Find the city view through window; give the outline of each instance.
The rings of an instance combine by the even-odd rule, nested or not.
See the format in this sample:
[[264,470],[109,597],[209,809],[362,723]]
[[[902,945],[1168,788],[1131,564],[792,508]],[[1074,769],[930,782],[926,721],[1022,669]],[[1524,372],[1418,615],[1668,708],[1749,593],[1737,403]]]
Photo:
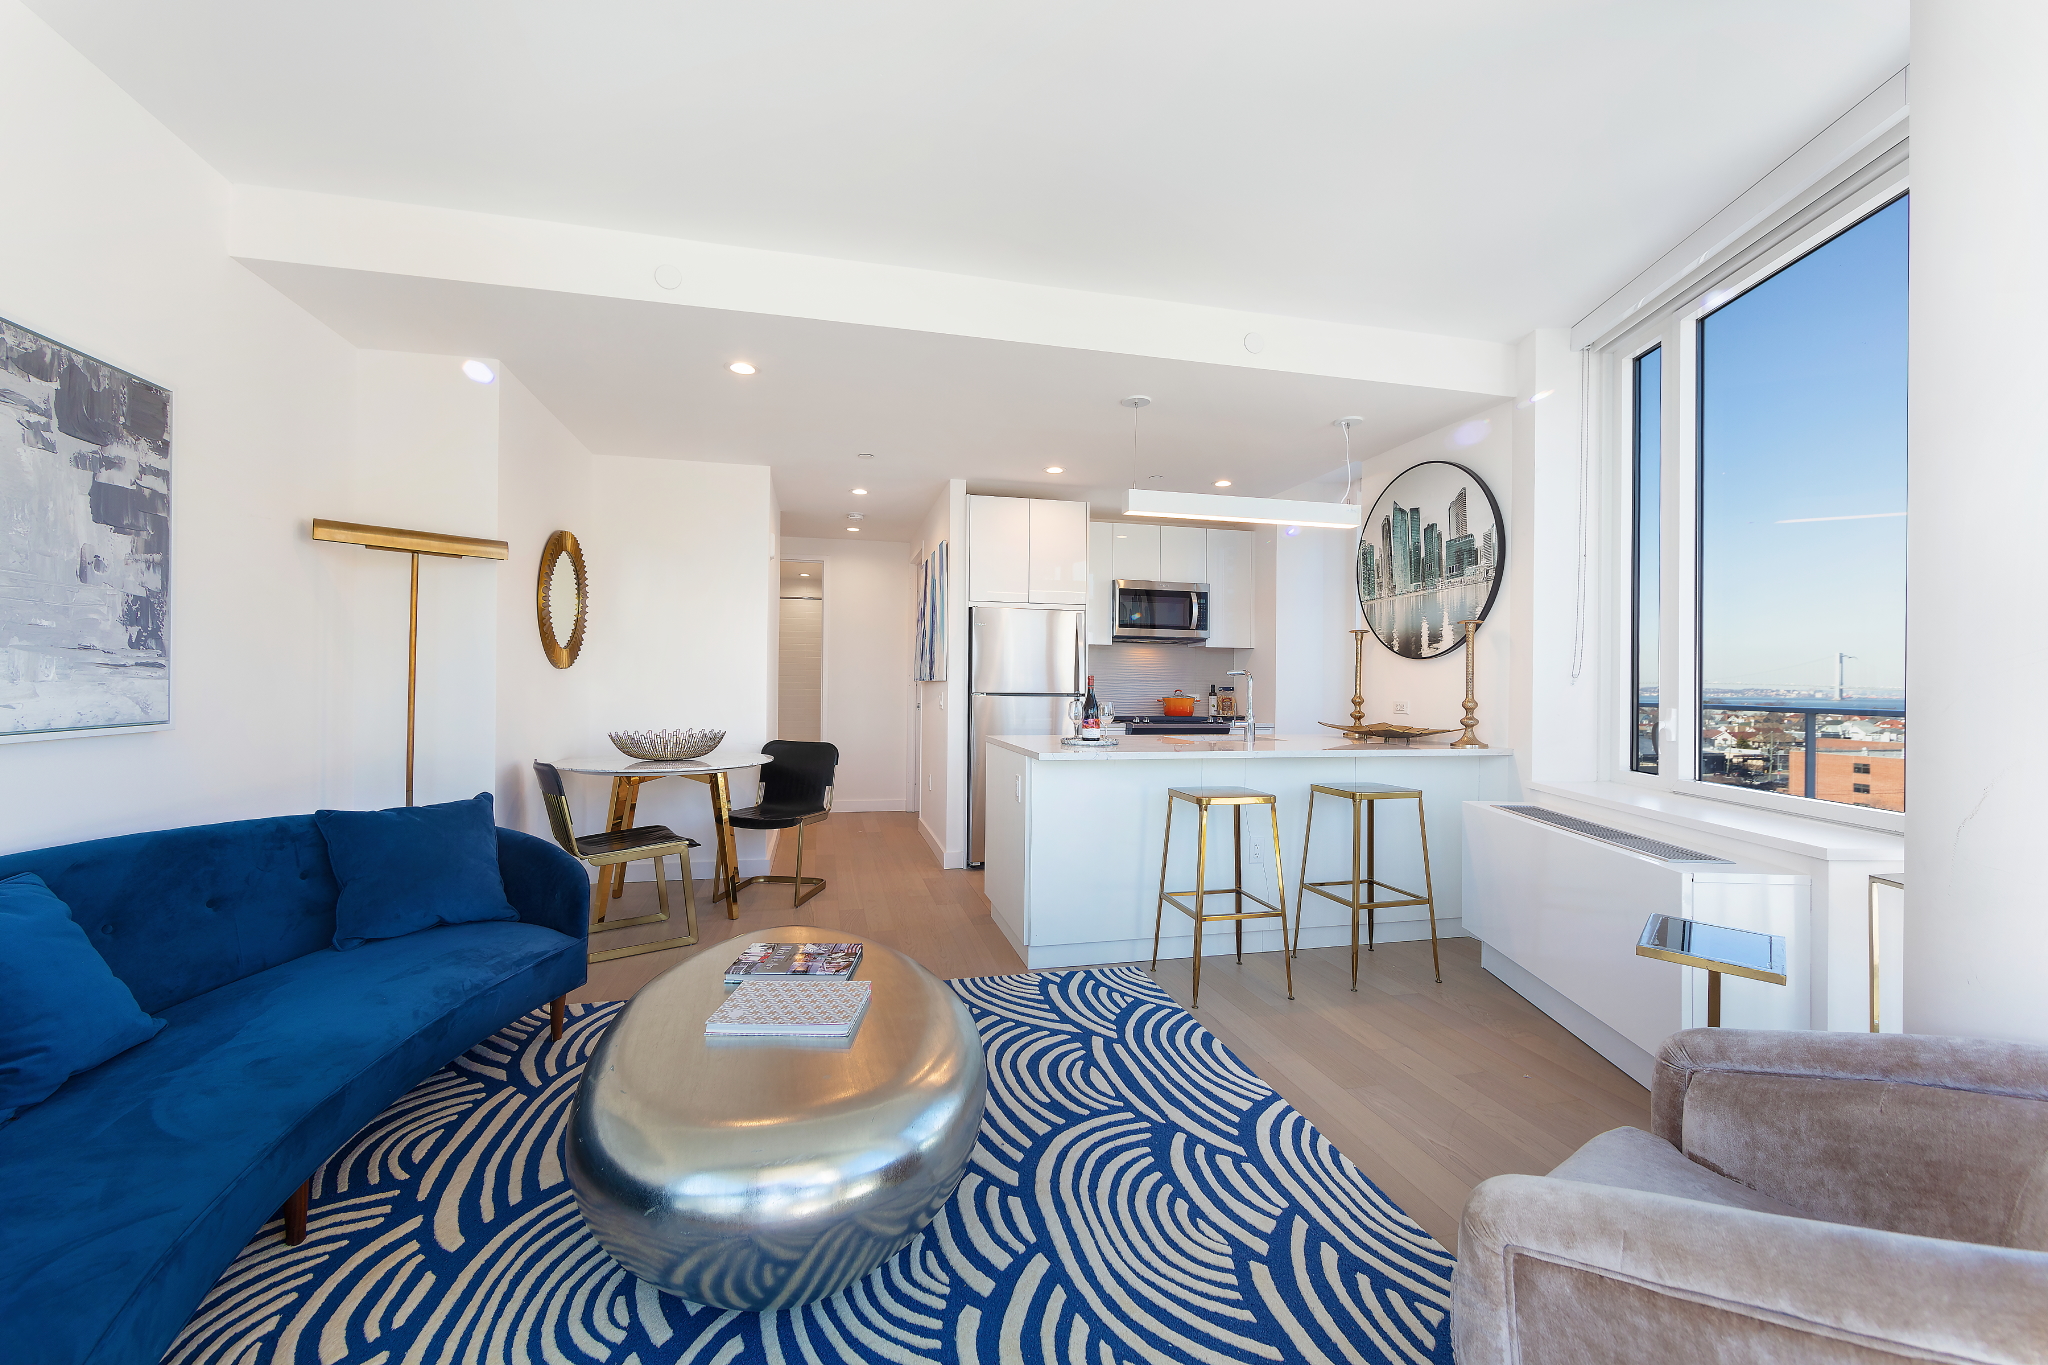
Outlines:
[[1699,326],[1699,773],[1703,781],[1895,811],[1905,809],[1907,201],[1902,197],[1706,317]]

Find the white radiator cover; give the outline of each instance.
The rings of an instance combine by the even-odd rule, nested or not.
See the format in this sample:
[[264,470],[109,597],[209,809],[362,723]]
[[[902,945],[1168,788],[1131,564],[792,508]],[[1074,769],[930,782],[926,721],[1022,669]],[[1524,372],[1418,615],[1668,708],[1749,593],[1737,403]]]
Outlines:
[[1706,972],[1635,955],[1635,945],[1650,914],[1658,912],[1785,937],[1787,941],[1787,986],[1723,975],[1722,1025],[1741,1028],[1800,1029],[1812,1028],[1810,877],[1750,863],[1711,865],[1668,863],[1501,809],[1498,803],[1464,803],[1463,929],[1483,942],[1483,964],[1639,1082],[1649,1085],[1656,1051],[1669,1033],[1706,1024]]

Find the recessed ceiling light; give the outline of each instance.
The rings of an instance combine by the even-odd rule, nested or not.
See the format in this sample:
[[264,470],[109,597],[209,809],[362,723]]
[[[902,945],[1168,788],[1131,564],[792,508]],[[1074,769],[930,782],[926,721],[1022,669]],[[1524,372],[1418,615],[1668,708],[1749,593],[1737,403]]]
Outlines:
[[1225,479],[1215,481],[1213,486],[1221,488],[1232,486],[1232,481]]
[[491,366],[483,361],[475,359],[464,360],[461,368],[464,375],[477,383],[487,385],[493,382],[496,376]]
[[1050,466],[1045,468],[1045,472],[1052,474],[1059,474],[1064,472],[1063,467],[1057,466]]
[[850,532],[857,533],[862,529],[856,526],[850,526],[845,529]]
[[847,520],[856,521],[864,519],[864,514],[850,512],[845,514]]
[[856,458],[867,459],[875,458],[872,452],[858,452]]
[[851,493],[855,495],[867,495],[868,490],[861,488],[855,488],[850,490]]
[[751,375],[757,373],[756,369],[752,364],[742,361],[735,361],[728,366],[731,372],[742,375]]
[[808,573],[799,573],[798,577],[804,577],[806,578],[810,576]]

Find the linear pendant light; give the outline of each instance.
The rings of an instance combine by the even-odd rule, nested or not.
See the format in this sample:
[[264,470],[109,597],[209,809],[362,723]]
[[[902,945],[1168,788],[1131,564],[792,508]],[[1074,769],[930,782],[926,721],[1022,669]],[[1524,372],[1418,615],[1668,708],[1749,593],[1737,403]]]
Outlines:
[[[1138,410],[1151,404],[1151,397],[1135,395],[1118,400],[1121,405],[1133,409],[1132,442],[1132,486],[1125,492],[1124,515],[1170,519],[1357,530],[1362,524],[1362,508],[1347,502],[1334,503],[1186,493],[1138,489]],[[1348,473],[1348,425],[1363,419],[1339,419],[1346,432]]]
[[1129,489],[1126,493],[1124,512],[1127,516],[1357,530],[1362,523],[1362,508],[1353,504],[1184,493],[1161,490]]

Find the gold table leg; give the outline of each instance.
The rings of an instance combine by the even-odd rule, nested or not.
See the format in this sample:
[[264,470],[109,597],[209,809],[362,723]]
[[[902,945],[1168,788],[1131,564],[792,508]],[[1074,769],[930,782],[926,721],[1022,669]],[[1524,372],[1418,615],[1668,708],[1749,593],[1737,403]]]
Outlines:
[[680,775],[705,784],[709,787],[714,821],[714,842],[716,850],[712,901],[726,901],[729,920],[738,918],[737,898],[741,885],[737,870],[736,835],[730,820],[732,805],[728,773],[718,772],[710,774],[685,773]]

